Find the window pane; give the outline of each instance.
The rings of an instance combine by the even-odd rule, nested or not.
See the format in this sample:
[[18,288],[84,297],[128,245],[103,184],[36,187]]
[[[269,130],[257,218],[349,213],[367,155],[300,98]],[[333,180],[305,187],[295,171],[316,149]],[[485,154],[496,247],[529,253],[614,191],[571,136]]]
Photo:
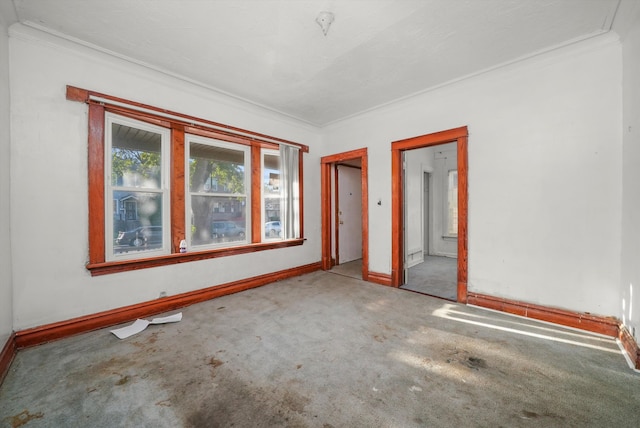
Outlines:
[[191,192],[240,194],[245,194],[245,152],[241,151],[191,142],[190,147],[189,171],[190,175],[189,188]]
[[448,210],[447,214],[448,220],[448,226],[447,233],[451,235],[457,235],[458,231],[458,175],[457,170],[449,171],[448,180]]
[[113,250],[114,254],[121,254],[135,252],[140,252],[159,249],[163,247],[162,208],[162,194],[157,193],[113,191],[113,199],[118,201],[119,210],[114,212],[113,220],[114,242]]
[[264,234],[266,239],[278,239],[282,237],[281,224],[281,199],[280,176],[280,156],[276,154],[264,153],[263,158],[263,187],[262,191],[263,197]]
[[232,147],[227,143],[211,140],[189,141],[189,196],[190,225],[191,231],[190,246],[223,246],[227,243],[236,244],[246,242],[248,218],[247,213],[247,181],[250,177],[245,174],[249,153],[248,148],[244,146]]
[[192,195],[191,200],[191,244],[195,246],[200,245],[207,245],[231,242],[245,241],[246,231],[246,197],[232,197],[201,195]]
[[112,123],[111,168],[111,185],[121,187],[137,187],[157,189],[161,187],[161,134],[139,129],[116,123]]
[[120,260],[150,256],[146,253],[165,254],[169,253],[169,191],[166,177],[169,158],[167,154],[169,130],[159,127],[114,115],[107,114],[105,138],[105,167],[108,175],[105,179],[107,196],[105,206],[106,222],[105,226],[106,238],[105,247],[107,260]]

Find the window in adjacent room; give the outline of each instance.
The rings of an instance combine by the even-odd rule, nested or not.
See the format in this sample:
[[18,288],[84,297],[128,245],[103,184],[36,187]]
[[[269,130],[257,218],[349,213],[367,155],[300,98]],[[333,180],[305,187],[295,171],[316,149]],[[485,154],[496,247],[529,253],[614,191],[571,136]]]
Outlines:
[[447,227],[446,234],[450,236],[457,236],[458,232],[458,174],[457,170],[451,170],[448,172],[447,183],[447,209],[446,213],[447,223]]

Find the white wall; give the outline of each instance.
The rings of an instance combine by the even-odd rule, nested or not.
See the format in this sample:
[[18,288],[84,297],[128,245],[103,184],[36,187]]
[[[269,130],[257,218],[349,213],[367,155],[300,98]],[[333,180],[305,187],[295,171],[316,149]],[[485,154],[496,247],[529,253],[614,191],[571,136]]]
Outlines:
[[411,267],[422,262],[423,258],[424,246],[428,244],[423,242],[423,228],[429,225],[423,225],[423,169],[433,171],[433,148],[427,147],[405,152],[405,162],[406,164],[404,177],[405,193],[405,235],[407,267]]
[[8,49],[9,43],[7,28],[0,18],[0,350],[4,346],[13,329],[12,292],[12,273],[10,229],[10,132],[9,53]]
[[[10,206],[12,248],[4,239],[0,251],[3,262],[13,257],[13,328],[18,330],[157,298],[162,290],[171,295],[320,260],[319,158],[325,155],[368,146],[370,175],[369,190],[370,271],[390,273],[391,176],[390,142],[465,125],[469,126],[469,290],[518,300],[619,317],[626,278],[636,280],[640,274],[631,267],[639,252],[626,250],[625,280],[621,279],[622,157],[622,47],[613,37],[601,37],[437,89],[325,128],[321,131],[185,82],[18,25],[11,28],[10,51],[11,101],[11,198],[4,187],[0,189],[2,221]],[[312,152],[305,156],[305,246],[94,277],[83,267],[87,260],[86,105],[65,100],[65,86],[69,84],[308,144]],[[640,202],[625,193],[625,214],[629,217]],[[11,295],[10,276],[3,268],[1,293]],[[625,168],[625,184],[637,183],[637,173]],[[0,111],[0,127],[6,139],[6,112]],[[625,155],[637,145],[625,137]],[[624,112],[637,118],[637,103]],[[1,167],[0,178],[5,186],[8,168]],[[0,233],[6,233],[8,221],[0,222]],[[638,239],[624,239],[628,248]],[[0,82],[5,88],[7,79],[0,73]],[[0,55],[7,55],[0,39]],[[624,49],[637,49],[637,41]]]
[[640,337],[640,185],[640,34],[640,20],[637,19],[633,27],[623,41],[623,157],[623,195],[622,226],[623,233],[622,246],[622,272],[621,289],[622,301],[620,305],[620,318],[634,334],[637,341]]
[[[161,292],[171,295],[320,261],[319,158],[315,148],[319,138],[317,129],[197,86],[16,24],[10,31],[10,62],[12,115],[11,198],[14,292],[14,327],[18,330],[158,298]],[[88,259],[87,213],[87,105],[65,100],[65,85],[72,85],[310,145],[310,154],[305,155],[304,173],[305,235],[308,239],[302,246],[93,277],[84,267]]]
[[[605,315],[618,315],[620,303],[621,187],[622,150],[621,121],[621,47],[615,36],[603,36],[464,80],[335,124],[325,128],[323,155],[368,145],[370,170],[377,172],[369,177],[370,270],[390,274],[391,254],[391,174],[390,145],[393,141],[467,125],[469,130],[469,290],[501,297]],[[381,197],[382,205],[374,203]]]

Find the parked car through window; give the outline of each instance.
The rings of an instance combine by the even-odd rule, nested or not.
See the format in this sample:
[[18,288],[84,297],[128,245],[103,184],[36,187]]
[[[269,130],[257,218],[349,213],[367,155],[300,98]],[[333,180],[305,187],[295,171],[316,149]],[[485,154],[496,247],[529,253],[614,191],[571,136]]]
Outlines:
[[223,222],[212,222],[212,235],[214,238],[227,237],[234,237],[245,238],[245,228],[239,226],[235,223],[230,221]]
[[162,244],[162,226],[144,226],[128,231],[120,231],[116,240],[116,245],[127,245],[137,247],[148,246],[146,245]]
[[265,237],[270,238],[280,237],[282,236],[281,229],[281,225],[280,221],[273,221],[265,223]]

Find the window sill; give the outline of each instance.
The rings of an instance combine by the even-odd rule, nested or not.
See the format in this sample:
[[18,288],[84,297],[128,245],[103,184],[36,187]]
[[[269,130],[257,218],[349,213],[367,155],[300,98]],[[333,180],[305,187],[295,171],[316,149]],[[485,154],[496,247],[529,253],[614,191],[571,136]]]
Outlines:
[[304,238],[283,241],[253,244],[229,248],[183,253],[177,253],[169,255],[157,257],[89,264],[86,265],[92,276],[97,276],[128,271],[182,263],[255,252],[273,249],[290,247],[302,245],[305,240]]

